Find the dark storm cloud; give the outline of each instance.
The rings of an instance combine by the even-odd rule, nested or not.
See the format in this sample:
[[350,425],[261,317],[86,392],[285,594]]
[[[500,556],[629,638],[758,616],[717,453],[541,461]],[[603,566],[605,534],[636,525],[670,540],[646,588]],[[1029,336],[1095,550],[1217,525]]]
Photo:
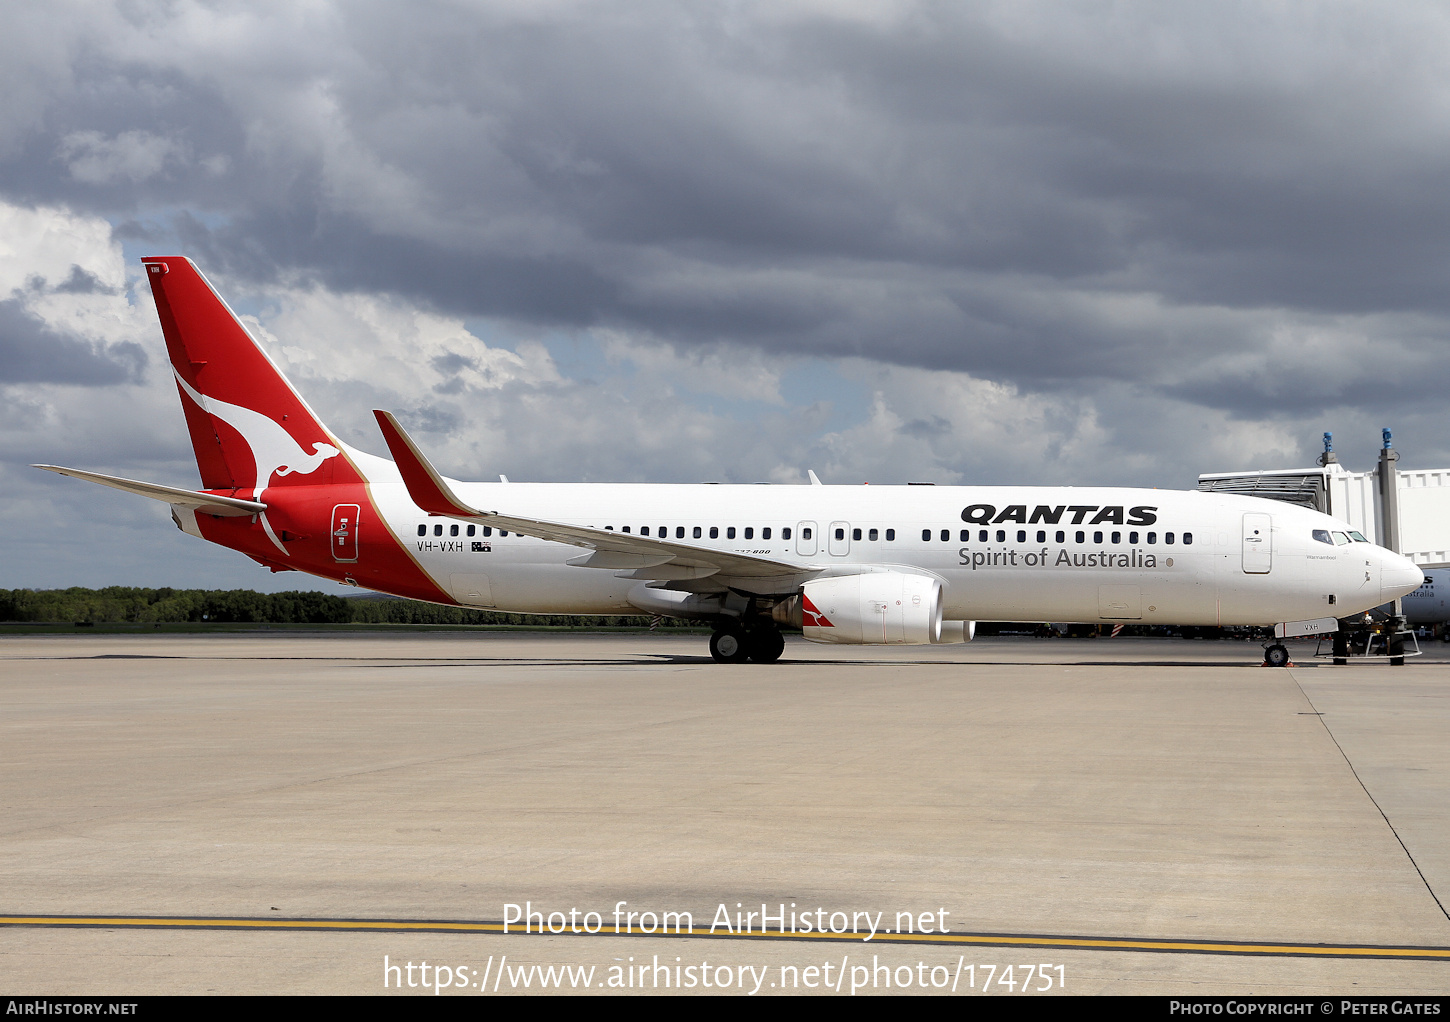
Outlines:
[[1450,384],[1436,352],[1449,314],[1450,204],[1442,20],[1431,6],[1340,6],[1312,14],[1256,5],[976,6],[909,4],[823,13],[778,5],[507,8],[377,4],[258,9],[224,18],[199,7],[135,8],[85,29],[77,7],[57,20],[81,41],[34,73],[50,87],[37,115],[6,137],[0,189],[12,200],[59,202],[116,216],[180,214],[168,226],[207,269],[260,283],[311,278],[337,290],[392,291],[439,310],[558,327],[619,326],[685,345],[735,343],[780,354],[857,355],[900,365],[963,370],[1034,390],[1065,390],[1112,379],[1242,414],[1356,400],[1351,380],[1369,326],[1323,328],[1299,354],[1300,385],[1292,352],[1269,358],[1270,337],[1296,320],[1414,314],[1427,320],[1405,350],[1418,378],[1401,398],[1424,401]]
[[126,342],[104,346],[55,332],[26,311],[20,299],[0,300],[0,384],[49,382],[101,386],[139,379],[148,357],[138,344]]

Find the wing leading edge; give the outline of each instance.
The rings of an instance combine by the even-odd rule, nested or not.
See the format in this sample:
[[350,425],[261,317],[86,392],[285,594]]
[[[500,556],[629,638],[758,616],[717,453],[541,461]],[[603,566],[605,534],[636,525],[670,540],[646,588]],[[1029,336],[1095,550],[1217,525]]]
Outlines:
[[391,413],[375,409],[374,414],[414,504],[430,514],[471,521],[541,539],[581,547],[592,552],[568,561],[571,565],[615,570],[619,577],[650,581],[681,581],[709,578],[710,588],[731,588],[764,595],[794,592],[803,582],[823,574],[825,569],[589,527],[516,516],[474,508],[457,495],[446,478],[439,474]]

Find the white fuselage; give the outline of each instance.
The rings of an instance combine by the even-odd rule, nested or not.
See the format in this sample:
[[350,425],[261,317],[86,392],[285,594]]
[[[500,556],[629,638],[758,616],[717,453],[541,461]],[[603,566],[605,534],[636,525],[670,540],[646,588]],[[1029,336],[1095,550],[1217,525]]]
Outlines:
[[[459,483],[454,490],[477,508],[654,537],[714,550],[741,553],[835,573],[879,565],[932,574],[944,582],[943,615],[949,619],[1015,621],[1127,621],[1148,624],[1254,624],[1342,616],[1378,605],[1419,583],[1420,571],[1404,558],[1368,542],[1337,546],[1314,540],[1313,531],[1339,527],[1332,518],[1285,503],[1196,492],[1108,488]],[[468,525],[466,521],[426,515],[370,458],[371,493],[397,539],[444,591],[467,605],[530,613],[611,614],[636,612],[629,593],[642,583],[611,570],[567,565],[579,548]]]

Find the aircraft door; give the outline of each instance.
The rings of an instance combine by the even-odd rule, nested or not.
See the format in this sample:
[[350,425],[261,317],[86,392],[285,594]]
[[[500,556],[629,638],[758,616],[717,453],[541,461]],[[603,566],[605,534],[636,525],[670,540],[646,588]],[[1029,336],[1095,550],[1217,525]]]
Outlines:
[[360,506],[356,504],[340,504],[335,506],[332,514],[331,535],[331,549],[334,560],[340,563],[350,563],[358,561],[358,520],[360,512]]
[[1106,620],[1140,620],[1142,616],[1141,611],[1141,593],[1138,585],[1099,585],[1099,616]]
[[1261,574],[1270,573],[1272,565],[1271,515],[1257,512],[1243,514],[1242,535],[1242,568],[1244,573]]
[[846,556],[850,550],[850,523],[837,521],[831,523],[828,538],[828,545],[829,553],[834,556]]
[[796,544],[797,554],[803,556],[813,556],[817,553],[818,543],[816,536],[816,523],[812,521],[798,522]]
[[454,597],[461,604],[471,606],[494,607],[495,603],[491,590],[490,578],[486,575],[478,573],[463,574],[450,574],[450,582]]

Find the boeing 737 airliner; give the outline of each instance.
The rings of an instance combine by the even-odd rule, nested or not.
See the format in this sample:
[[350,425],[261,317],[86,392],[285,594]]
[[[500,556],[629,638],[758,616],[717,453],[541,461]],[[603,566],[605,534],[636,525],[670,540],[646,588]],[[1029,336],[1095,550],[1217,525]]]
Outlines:
[[375,412],[393,461],[355,450],[329,432],[188,258],[144,259],[201,476],[201,490],[187,490],[54,466],[36,466],[165,501],[182,531],[247,555],[275,571],[296,570],[421,601],[542,614],[650,614],[703,620],[713,625],[710,652],[719,662],[775,661],[785,648],[778,625],[795,624],[813,641],[858,644],[958,642],[971,639],[976,620],[1259,626],[1347,617],[1415,591],[1424,576],[1409,560],[1368,542],[1335,542],[1340,522],[1307,509],[1253,498],[1190,492],[1111,488],[464,483],[441,476],[390,413]]

